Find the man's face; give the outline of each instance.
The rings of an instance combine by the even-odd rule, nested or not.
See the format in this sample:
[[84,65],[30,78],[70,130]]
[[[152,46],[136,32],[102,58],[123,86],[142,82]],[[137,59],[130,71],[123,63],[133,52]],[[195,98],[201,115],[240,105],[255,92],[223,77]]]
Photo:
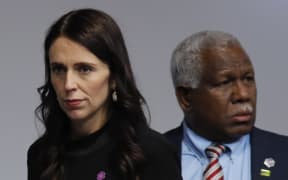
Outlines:
[[198,134],[210,140],[227,142],[236,140],[243,135],[250,132],[255,122],[256,108],[256,86],[253,67],[248,57],[245,52],[241,47],[235,45],[226,47],[217,49],[206,49],[202,55],[203,60],[203,67],[202,76],[198,88],[190,89],[184,93],[180,91],[177,94],[179,100],[179,95],[186,101],[186,105],[180,104],[185,112],[186,114],[188,125]]

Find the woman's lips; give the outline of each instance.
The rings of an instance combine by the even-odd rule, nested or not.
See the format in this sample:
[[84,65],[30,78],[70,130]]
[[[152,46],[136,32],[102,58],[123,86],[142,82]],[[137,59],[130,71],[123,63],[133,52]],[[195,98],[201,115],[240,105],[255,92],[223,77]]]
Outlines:
[[80,106],[82,101],[84,100],[81,99],[68,99],[70,100],[65,100],[65,103],[67,107],[72,108],[76,108]]

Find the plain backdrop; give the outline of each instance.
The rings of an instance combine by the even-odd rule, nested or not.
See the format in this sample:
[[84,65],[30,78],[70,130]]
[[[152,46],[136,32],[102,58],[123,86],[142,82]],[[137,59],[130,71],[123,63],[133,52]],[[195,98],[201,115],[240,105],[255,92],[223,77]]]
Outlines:
[[43,41],[47,28],[62,14],[72,9],[88,7],[100,9],[111,15],[119,24],[124,34],[138,86],[149,104],[151,115],[151,127],[162,132],[178,125],[183,117],[175,97],[169,70],[170,57],[173,50],[179,42],[189,35],[198,31],[209,29],[229,32],[237,36],[247,51],[255,67],[258,92],[257,121],[256,125],[261,128],[288,135],[288,124],[286,119],[288,96],[287,98],[288,86],[287,74],[288,30],[288,1],[284,0],[188,0],[144,0],[140,1],[126,0],[51,0],[47,1],[41,0],[0,0],[0,56],[1,60],[0,71],[1,96],[0,110],[1,114],[0,129],[0,179],[20,180],[27,179],[26,160],[26,153],[29,146],[38,136],[41,131],[36,131],[34,110],[40,101],[36,89],[44,82],[43,47]]

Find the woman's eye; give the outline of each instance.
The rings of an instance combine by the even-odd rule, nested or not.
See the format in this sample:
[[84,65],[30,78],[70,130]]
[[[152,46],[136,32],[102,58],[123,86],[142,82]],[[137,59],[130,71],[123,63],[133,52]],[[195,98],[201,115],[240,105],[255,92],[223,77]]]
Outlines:
[[65,68],[63,66],[59,65],[52,65],[51,68],[51,72],[55,74],[59,74],[65,72]]
[[92,71],[94,69],[92,67],[88,66],[80,66],[79,68],[79,72],[82,73],[86,74]]

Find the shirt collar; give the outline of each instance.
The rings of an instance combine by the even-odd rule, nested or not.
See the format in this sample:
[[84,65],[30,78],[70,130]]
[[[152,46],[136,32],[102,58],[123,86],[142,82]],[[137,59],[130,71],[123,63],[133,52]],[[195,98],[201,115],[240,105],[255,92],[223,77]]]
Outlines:
[[[206,148],[213,143],[213,142],[206,139],[202,137],[197,134],[187,126],[186,122],[184,120],[183,125],[183,142],[187,148],[188,151],[193,155],[201,159],[206,158],[205,151]],[[228,154],[229,156],[232,160],[236,157],[242,152],[244,152],[244,149],[248,146],[249,146],[250,139],[250,135],[248,134],[243,136],[238,140],[232,143],[223,144],[228,147],[229,147],[230,150]]]

